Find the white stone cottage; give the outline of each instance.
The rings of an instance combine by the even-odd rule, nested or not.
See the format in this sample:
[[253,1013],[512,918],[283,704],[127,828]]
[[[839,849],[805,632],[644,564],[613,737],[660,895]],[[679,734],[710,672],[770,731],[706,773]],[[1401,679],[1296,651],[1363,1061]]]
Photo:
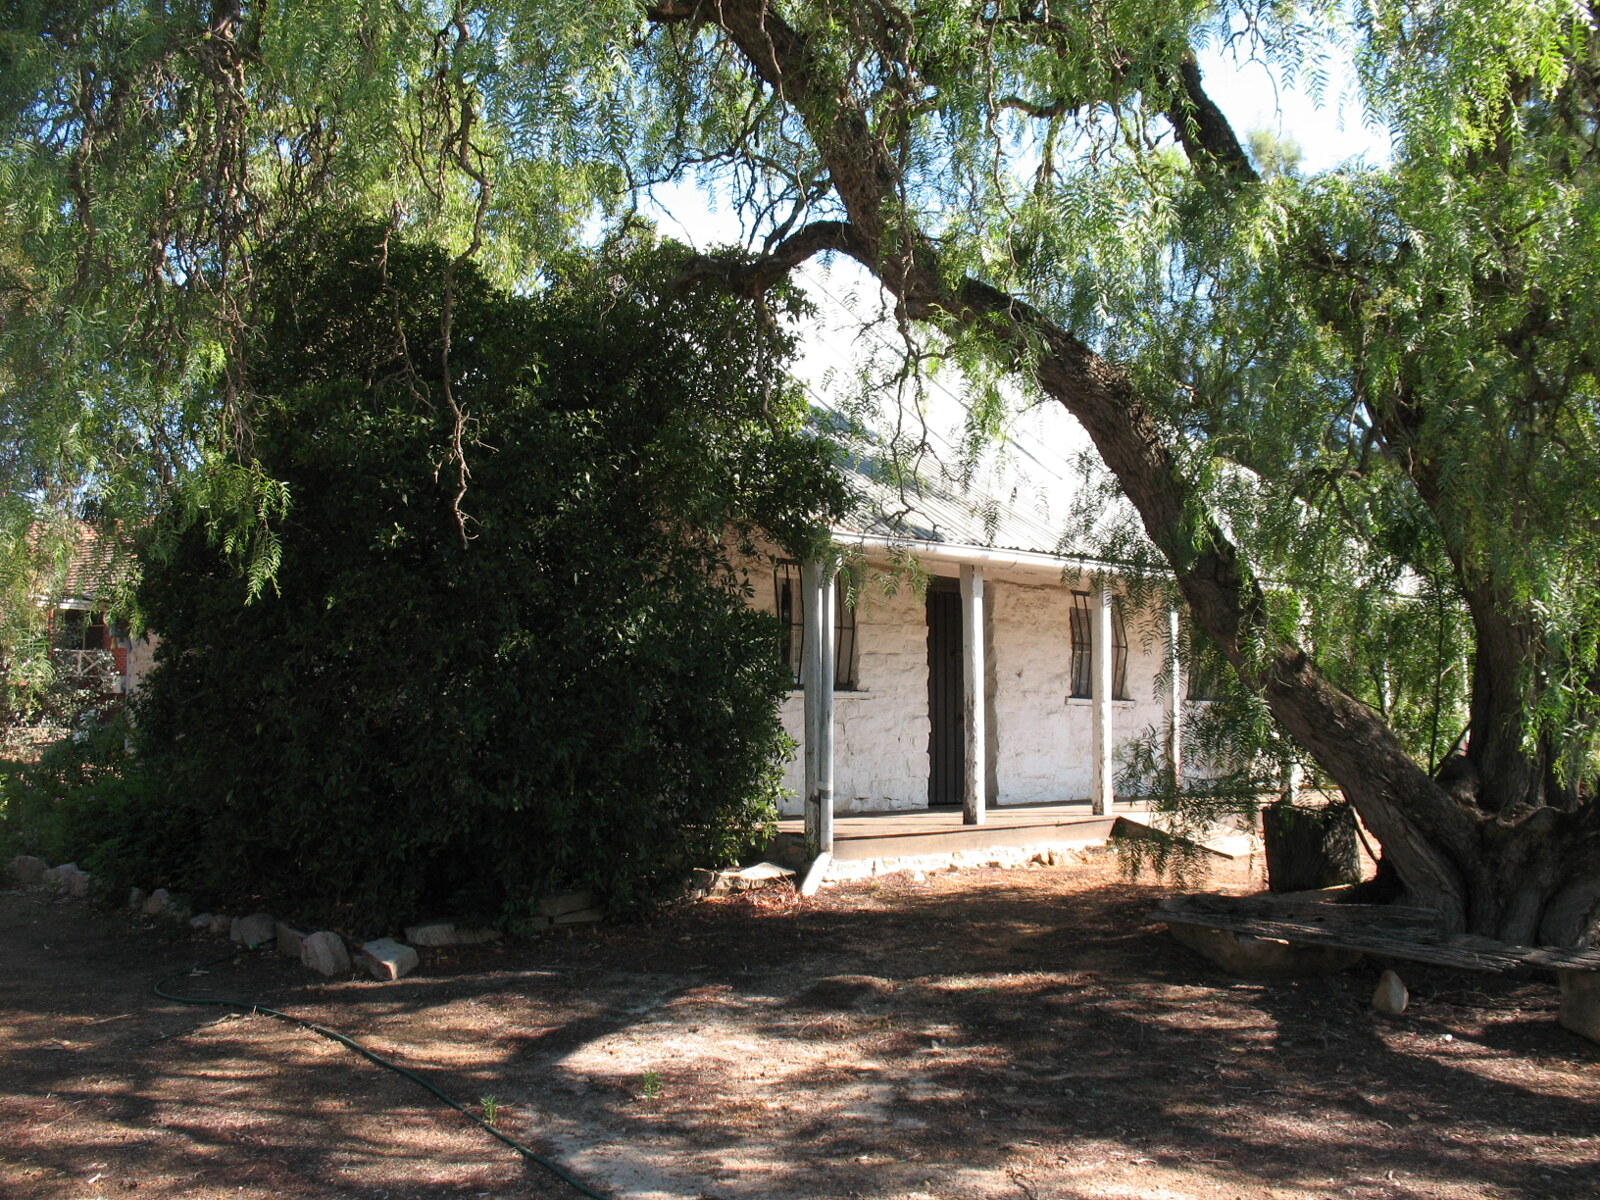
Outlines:
[[[871,513],[833,533],[837,548],[867,565],[868,583],[855,587],[816,563],[749,564],[754,603],[789,626],[784,654],[796,681],[781,710],[785,726],[803,750],[788,767],[785,815],[806,815],[807,842],[815,850],[832,848],[832,814],[957,806],[968,824],[982,824],[989,809],[1010,805],[1088,801],[1097,814],[1111,811],[1117,745],[1154,728],[1175,765],[1180,763],[1185,674],[1177,661],[1178,614],[1127,604],[1123,584],[1109,565],[1058,553],[1059,529],[1012,493],[1008,504],[946,481],[918,487],[914,497],[868,485],[869,509],[895,512],[893,519]],[[907,575],[908,558],[927,579],[920,587]]]

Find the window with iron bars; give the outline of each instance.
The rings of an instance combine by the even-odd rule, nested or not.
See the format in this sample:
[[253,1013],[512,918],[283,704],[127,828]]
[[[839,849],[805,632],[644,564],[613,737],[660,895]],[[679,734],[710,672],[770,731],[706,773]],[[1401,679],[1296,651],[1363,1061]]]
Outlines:
[[[1071,696],[1075,698],[1091,698],[1093,694],[1093,655],[1091,593],[1074,591],[1072,595],[1072,605],[1070,617],[1071,649]],[[1128,656],[1128,643],[1120,599],[1113,596],[1111,610],[1112,652],[1112,699],[1129,700],[1126,684]]]
[[[781,661],[789,669],[793,686],[800,687],[805,635],[805,597],[799,564],[781,561],[776,565],[774,578],[777,614],[784,627],[780,649]],[[857,687],[856,670],[856,616],[854,604],[849,602],[843,576],[836,576],[834,589],[835,601],[834,637],[835,647],[834,690],[853,690]]]

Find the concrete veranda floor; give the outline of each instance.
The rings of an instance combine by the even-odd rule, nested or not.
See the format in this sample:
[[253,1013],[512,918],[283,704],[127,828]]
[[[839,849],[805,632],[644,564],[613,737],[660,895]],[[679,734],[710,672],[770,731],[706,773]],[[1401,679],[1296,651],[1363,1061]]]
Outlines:
[[[982,825],[963,825],[961,808],[951,807],[911,809],[886,812],[835,814],[834,857],[841,860],[883,859],[1040,844],[1063,845],[1104,845],[1116,820],[1124,816],[1143,823],[1150,811],[1143,801],[1117,801],[1111,815],[1095,815],[1088,800],[1052,803],[1009,805],[988,809]],[[803,817],[784,817],[779,823],[780,840],[804,839]]]

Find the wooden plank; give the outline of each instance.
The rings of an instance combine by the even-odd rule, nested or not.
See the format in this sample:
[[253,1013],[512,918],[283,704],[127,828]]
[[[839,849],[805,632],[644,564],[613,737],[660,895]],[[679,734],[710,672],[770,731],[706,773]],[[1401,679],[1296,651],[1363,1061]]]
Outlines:
[[1377,925],[1387,928],[1437,928],[1439,917],[1434,910],[1415,906],[1343,904],[1324,893],[1260,894],[1236,897],[1210,893],[1172,896],[1160,904],[1163,910],[1201,913],[1244,914],[1270,919],[1289,919],[1365,927]]
[[1464,969],[1498,972],[1529,966],[1553,969],[1600,971],[1600,949],[1513,946],[1476,935],[1444,933],[1431,924],[1437,918],[1426,909],[1348,906],[1305,900],[1284,901],[1269,897],[1230,898],[1217,896],[1173,897],[1149,916],[1163,922],[1221,929],[1266,939],[1324,945]]
[[1150,914],[1152,918],[1172,924],[1184,924],[1221,929],[1265,939],[1329,946],[1467,969],[1498,972],[1520,965],[1520,959],[1503,953],[1491,955],[1456,948],[1443,944],[1428,944],[1421,941],[1375,935],[1364,936],[1345,929],[1331,929],[1323,926],[1219,914],[1187,914],[1161,910]]

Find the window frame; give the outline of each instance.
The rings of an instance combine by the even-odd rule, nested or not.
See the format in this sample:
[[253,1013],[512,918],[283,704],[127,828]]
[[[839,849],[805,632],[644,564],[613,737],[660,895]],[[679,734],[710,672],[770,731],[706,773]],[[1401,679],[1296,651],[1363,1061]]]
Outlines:
[[[801,677],[805,639],[805,592],[799,563],[792,560],[778,560],[774,566],[774,595],[776,615],[785,628],[780,641],[780,659],[790,672],[791,690],[802,689]],[[858,629],[856,605],[849,597],[842,572],[835,575],[834,654],[833,687],[836,692],[859,691],[858,670]]]
[[[1069,669],[1070,699],[1093,699],[1094,669],[1091,592],[1072,590],[1069,623],[1070,652]],[[1111,603],[1112,701],[1131,701],[1127,686],[1129,643],[1120,597],[1113,594]]]

